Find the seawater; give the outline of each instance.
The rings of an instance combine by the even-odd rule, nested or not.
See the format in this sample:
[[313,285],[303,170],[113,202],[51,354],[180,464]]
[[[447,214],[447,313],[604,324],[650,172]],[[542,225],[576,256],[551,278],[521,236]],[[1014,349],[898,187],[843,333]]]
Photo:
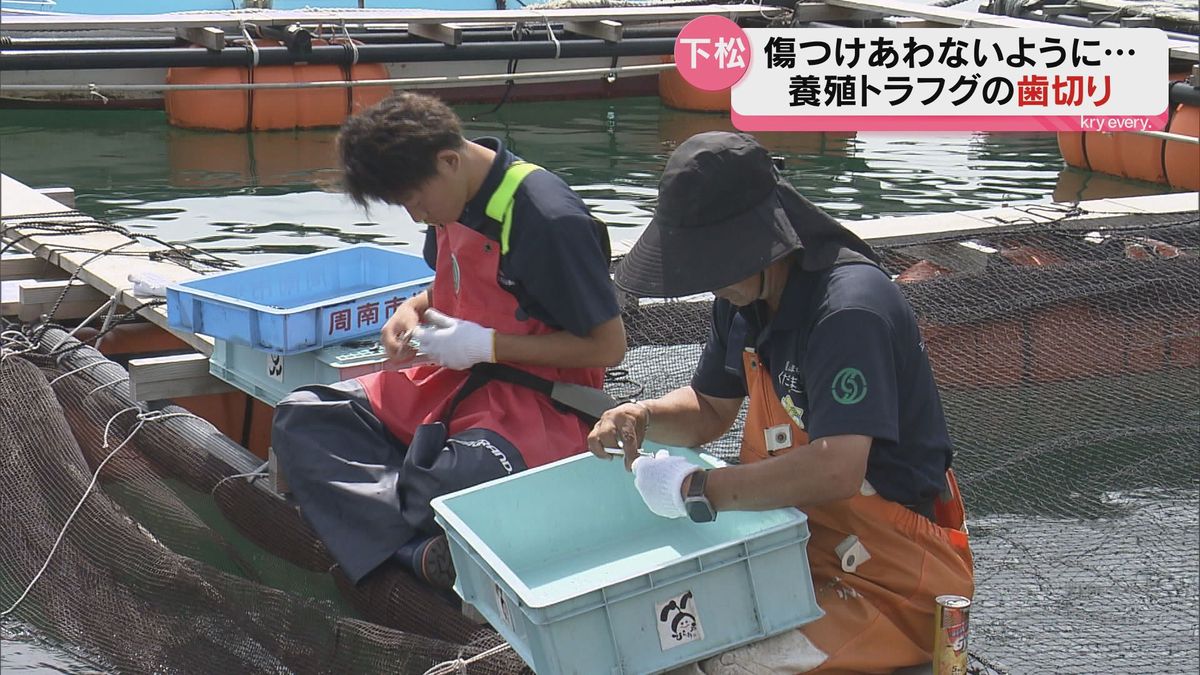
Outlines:
[[[0,159],[5,173],[33,187],[66,185],[75,189],[79,208],[94,216],[252,264],[359,242],[373,242],[418,252],[424,231],[402,209],[377,206],[365,212],[328,187],[336,182],[335,129],[239,134],[172,129],[160,111],[30,111],[0,110]],[[1169,188],[1064,168],[1053,134],[975,133],[933,134],[795,134],[760,134],[760,141],[785,162],[784,174],[808,198],[840,219],[855,220],[995,207],[1018,202],[1080,199],[1162,193]],[[727,115],[682,112],[664,108],[655,97],[610,101],[561,102],[460,107],[468,136],[499,136],[516,153],[561,175],[609,226],[613,241],[634,240],[652,217],[659,175],[671,150],[693,134],[714,129],[734,130]]]

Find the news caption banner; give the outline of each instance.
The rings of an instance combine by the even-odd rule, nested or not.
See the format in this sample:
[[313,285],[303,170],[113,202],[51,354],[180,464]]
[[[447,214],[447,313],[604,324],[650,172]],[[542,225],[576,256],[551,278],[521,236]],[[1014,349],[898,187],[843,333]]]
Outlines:
[[674,51],[676,67],[687,82],[700,89],[715,91],[731,88],[731,121],[744,131],[1096,131],[1162,130],[1168,122],[1168,41],[1164,31],[1148,28],[1074,28],[1054,25],[1038,31],[997,28],[938,29],[742,28],[725,17],[710,15],[691,20],[678,35]]

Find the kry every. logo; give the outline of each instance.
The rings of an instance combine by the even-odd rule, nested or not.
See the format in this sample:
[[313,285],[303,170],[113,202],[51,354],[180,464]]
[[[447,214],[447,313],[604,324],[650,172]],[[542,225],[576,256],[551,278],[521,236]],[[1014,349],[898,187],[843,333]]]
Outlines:
[[843,405],[852,405],[861,401],[866,397],[868,389],[866,379],[862,372],[856,368],[848,367],[842,369],[835,376],[831,388],[831,392],[834,400]]

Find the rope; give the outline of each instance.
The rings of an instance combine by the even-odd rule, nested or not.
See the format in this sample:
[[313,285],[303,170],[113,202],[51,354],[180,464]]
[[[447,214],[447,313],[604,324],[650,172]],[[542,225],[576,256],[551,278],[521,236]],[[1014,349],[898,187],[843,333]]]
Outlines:
[[[0,364],[11,356],[15,356],[33,352],[37,350],[37,346],[30,340],[26,334],[20,331],[11,329],[0,332]],[[17,349],[7,346],[11,343],[17,343]]]
[[165,301],[158,299],[142,303],[126,312],[114,321],[104,327],[94,336],[83,341],[79,341],[75,344],[67,347],[62,347],[66,340],[62,341],[48,352],[47,356],[54,356],[58,362],[72,351],[90,345],[94,346],[99,344],[100,340],[114,330],[117,326],[122,325],[138,315],[143,309],[163,305]]
[[74,337],[78,331],[89,324],[94,320],[103,312],[108,311],[103,325],[107,326],[109,320],[115,312],[118,297],[123,289],[118,289],[110,296],[108,300],[82,321],[74,328],[67,333],[68,337]]
[[541,15],[545,22],[547,32],[549,37],[553,42],[555,46],[555,60],[559,59],[561,55],[561,44],[552,27],[548,15],[543,11]]
[[[110,306],[108,313],[106,314],[99,331],[102,334],[107,334],[112,328],[114,324],[114,318],[118,305],[115,301],[115,294],[114,296],[114,301]],[[99,339],[97,337],[95,344],[98,348],[100,343]],[[74,336],[75,331],[73,330],[69,335]]]
[[341,27],[345,40],[345,45],[350,49],[352,58],[350,66],[352,68],[359,63],[359,51],[356,44],[349,34],[348,29],[345,23],[341,23]]
[[484,659],[511,649],[511,645],[506,642],[466,659],[459,658],[437,664],[425,672],[424,675],[453,675],[460,674],[465,675],[467,666]]
[[100,93],[97,86],[93,83],[88,85],[88,94],[89,98],[96,98],[100,99],[103,104],[107,104],[110,100],[104,94]]
[[240,478],[251,478],[251,483],[255,479],[269,475],[266,469],[269,465],[269,462],[265,462],[253,471],[244,473],[240,473],[224,477],[215,484],[209,494],[214,495],[220,486],[228,481]]
[[[481,117],[496,113],[505,105],[516,85],[516,80],[509,76],[505,81],[505,90],[497,103],[489,110],[471,116],[471,122],[478,121]],[[511,30],[511,39],[515,42],[521,42],[524,36],[533,32],[522,21],[515,21]],[[510,75],[515,74],[520,59],[510,59],[506,66],[506,73]]]
[[1004,16],[1017,17],[1022,15],[1026,0],[991,0],[992,13]]
[[91,396],[102,390],[112,386],[126,382],[129,378],[128,372],[122,377],[107,383],[102,384],[94,388],[83,396],[86,398]]
[[[74,283],[87,264],[102,256],[111,254],[118,249],[136,242],[131,239],[114,246],[106,250],[97,252],[78,266],[68,279],[64,287],[49,312],[43,314],[41,324],[31,337],[33,342],[40,343],[43,335],[50,325],[50,321],[61,306]],[[115,301],[115,294],[114,299],[109,302]]]
[[[112,254],[172,262],[195,272],[209,271],[196,268],[202,266],[211,270],[225,270],[240,267],[238,263],[220,257],[185,243],[169,242],[151,234],[131,232],[124,227],[93,218],[77,211],[59,211],[0,217],[0,224],[5,225],[4,229],[19,229],[23,231],[20,235],[9,238],[0,248],[0,253],[10,250],[28,238],[39,235],[46,236],[63,236],[109,232],[119,234],[134,240],[147,240],[161,246],[166,250],[156,251],[116,252]],[[95,253],[96,249],[64,246],[55,248],[59,252],[80,252]],[[39,244],[32,249],[31,253],[36,253],[44,244]]]
[[631,392],[627,395],[623,394],[616,397],[620,400],[633,400],[642,398],[645,388],[644,384],[631,378],[629,369],[622,367],[615,367],[606,370],[604,378],[604,388],[607,390],[615,386],[619,389],[624,388],[628,388]]
[[76,374],[96,366],[114,362],[112,362],[106,359],[102,360],[98,360],[75,369],[63,373],[48,382],[52,387],[54,384],[70,375]]
[[[97,466],[86,489],[78,502],[65,521],[43,564],[22,593],[8,609],[0,613],[0,617],[5,617],[11,614],[27,596],[46,570],[63,539],[71,523],[85,502],[98,480],[98,476],[104,467],[140,430],[146,422],[157,421],[173,417],[186,416],[197,417],[191,413],[183,412],[164,413],[160,411],[147,411],[137,414],[138,422],[126,438],[109,453]],[[123,413],[141,409],[135,405],[123,409],[114,414],[104,426],[102,448],[109,448],[108,436],[112,423]]]
[[246,45],[250,51],[251,59],[250,69],[258,67],[260,60],[260,55],[259,50],[248,30],[247,24],[243,21],[240,25],[242,35],[246,41]]
[[[80,499],[65,521],[43,564],[17,599],[8,609],[0,613],[0,617],[7,617],[22,603],[45,572],[59,547],[71,523],[87,499],[96,483],[100,472],[119,450],[127,444],[149,419],[139,415],[139,422],[124,440],[111,451],[99,464],[93,473],[88,485]],[[109,447],[107,437],[110,426],[117,417],[126,411],[139,409],[135,406],[116,412],[105,426],[103,448]]]

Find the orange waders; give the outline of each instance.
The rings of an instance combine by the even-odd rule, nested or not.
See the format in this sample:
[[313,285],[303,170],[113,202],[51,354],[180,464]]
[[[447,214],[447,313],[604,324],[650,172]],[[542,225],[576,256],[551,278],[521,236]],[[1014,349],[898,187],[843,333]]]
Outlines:
[[[952,472],[947,471],[948,494],[933,505],[938,524],[902,505],[882,498],[865,481],[859,495],[844,500],[806,509],[811,536],[807,548],[818,605],[827,613],[821,619],[783,635],[773,637],[702,662],[699,667],[705,675],[787,673],[891,673],[894,669],[931,662],[936,595],[948,594],[973,595],[972,557],[967,539],[962,501]],[[764,431],[782,424],[791,425],[792,448],[808,443],[807,434],[789,417],[774,390],[770,374],[762,367],[755,353],[749,350],[742,356],[750,400],[740,459],[743,463],[762,460],[775,453],[768,453]]]

